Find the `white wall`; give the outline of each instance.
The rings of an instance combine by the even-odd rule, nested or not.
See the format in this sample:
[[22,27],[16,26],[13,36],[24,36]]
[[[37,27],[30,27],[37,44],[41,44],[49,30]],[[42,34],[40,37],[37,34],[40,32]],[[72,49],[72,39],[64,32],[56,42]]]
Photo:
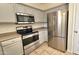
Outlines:
[[76,18],[75,20],[76,12],[75,14],[76,10],[76,4],[70,3],[69,6],[69,17],[68,30],[68,52],[69,52],[73,53],[73,49],[74,49],[73,45],[74,33],[74,26],[75,22]]
[[16,25],[14,24],[0,24],[0,34],[8,32],[11,32],[16,31]]

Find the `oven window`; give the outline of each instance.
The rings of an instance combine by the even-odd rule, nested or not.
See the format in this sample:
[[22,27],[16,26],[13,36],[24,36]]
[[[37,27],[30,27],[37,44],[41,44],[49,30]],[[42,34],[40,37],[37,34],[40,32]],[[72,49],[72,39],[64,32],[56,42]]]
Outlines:
[[35,35],[34,37],[33,35],[33,41],[39,40],[39,35]]
[[35,35],[35,36],[23,39],[23,46],[27,45],[37,40],[39,40],[39,35]]
[[27,45],[33,42],[33,37],[31,37],[23,39],[23,46]]

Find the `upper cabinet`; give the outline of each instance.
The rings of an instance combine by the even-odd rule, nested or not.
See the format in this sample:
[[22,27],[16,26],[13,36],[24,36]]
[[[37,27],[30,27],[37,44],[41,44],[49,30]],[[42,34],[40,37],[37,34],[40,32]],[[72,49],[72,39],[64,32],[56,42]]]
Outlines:
[[44,22],[44,12],[40,11],[35,11],[35,21],[38,22]]
[[17,12],[21,12],[30,14],[34,15],[35,21],[36,22],[47,22],[45,18],[45,13],[42,11],[31,7],[20,4],[7,3],[4,3],[0,4],[0,23],[3,22],[7,22],[11,23],[9,22],[14,23],[16,22],[16,14]]
[[0,23],[3,22],[10,22],[15,23],[16,22],[16,18],[14,10],[14,4],[4,3],[0,3]]
[[24,8],[24,6],[19,4],[15,4],[14,11],[15,9],[15,13],[20,12],[25,13]]
[[35,21],[36,22],[47,22],[44,17],[45,13],[44,12],[31,7],[20,4],[15,4],[15,12],[21,12],[30,14],[34,15]]

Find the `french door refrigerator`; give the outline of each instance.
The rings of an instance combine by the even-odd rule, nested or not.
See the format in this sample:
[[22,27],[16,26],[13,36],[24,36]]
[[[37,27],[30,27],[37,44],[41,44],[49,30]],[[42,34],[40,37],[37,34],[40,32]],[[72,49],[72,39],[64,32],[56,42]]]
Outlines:
[[58,50],[65,52],[67,48],[67,33],[68,25],[67,27],[68,23],[68,16],[67,18],[68,14],[68,11],[66,10],[58,10],[47,14],[48,24],[48,46],[49,46]]

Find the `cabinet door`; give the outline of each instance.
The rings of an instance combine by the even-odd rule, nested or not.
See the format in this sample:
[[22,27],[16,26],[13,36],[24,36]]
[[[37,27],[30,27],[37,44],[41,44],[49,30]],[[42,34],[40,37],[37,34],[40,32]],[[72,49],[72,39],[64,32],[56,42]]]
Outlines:
[[48,37],[47,30],[42,30],[40,31],[39,32],[39,37],[40,43],[42,43],[46,41],[48,41]]
[[35,18],[35,21],[38,22],[44,22],[44,13],[41,11],[37,11]]
[[43,33],[44,33],[44,40],[47,41],[48,41],[48,32],[46,28]]
[[0,4],[0,22],[16,22],[16,19],[14,9],[14,4],[5,3],[1,3],[3,4]]
[[0,55],[4,54],[2,53],[2,49],[0,45]]
[[45,18],[44,15],[45,13],[44,12],[30,7],[19,4],[15,4],[15,11],[16,13],[19,12],[30,14],[32,14],[34,16],[35,20],[35,22],[45,22],[43,21],[47,19],[43,19]]
[[44,18],[44,22],[47,23],[47,15],[48,14],[44,13],[43,18]]
[[3,47],[4,55],[22,55],[23,53],[22,41],[18,41],[18,42],[11,44],[7,46]]
[[20,12],[25,13],[24,7],[26,6],[24,6],[19,4],[15,4],[14,10],[15,8],[15,13]]
[[41,11],[36,9],[31,8],[27,6],[25,7],[24,8],[24,12],[30,14],[32,14],[34,16],[35,20],[35,22],[44,22],[44,12]]
[[39,40],[40,44],[44,42],[44,35],[43,31],[39,31]]

